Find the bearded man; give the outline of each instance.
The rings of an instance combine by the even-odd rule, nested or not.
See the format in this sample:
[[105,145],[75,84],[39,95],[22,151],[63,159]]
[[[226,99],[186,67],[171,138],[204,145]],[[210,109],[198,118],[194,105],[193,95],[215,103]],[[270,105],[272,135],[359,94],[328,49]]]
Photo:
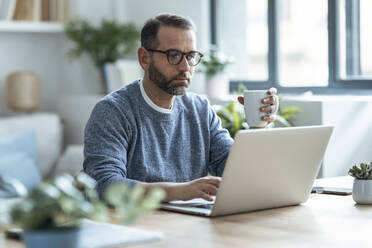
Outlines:
[[[138,50],[138,61],[144,72],[143,79],[138,80],[106,96],[97,103],[86,126],[84,145],[84,171],[97,181],[97,190],[101,195],[109,184],[125,181],[131,185],[139,184],[148,190],[156,186],[164,189],[167,195],[165,201],[199,198],[211,200],[216,194],[229,151],[233,142],[227,130],[222,128],[220,119],[212,109],[207,99],[186,91],[195,68],[199,63],[203,56],[196,48],[195,26],[189,19],[175,15],[160,15],[147,21],[141,32],[141,46]],[[269,123],[275,119],[270,107],[260,110],[268,114],[263,119]],[[264,104],[275,105],[274,99],[270,96],[262,100]],[[268,94],[276,94],[276,89],[269,89]],[[241,96],[238,100],[243,103]],[[212,176],[207,176],[209,172]]]

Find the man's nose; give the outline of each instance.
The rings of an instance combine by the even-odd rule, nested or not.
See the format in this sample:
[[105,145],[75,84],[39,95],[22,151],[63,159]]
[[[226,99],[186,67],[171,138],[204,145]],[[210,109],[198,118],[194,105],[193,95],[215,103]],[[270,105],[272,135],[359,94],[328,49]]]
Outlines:
[[184,56],[181,61],[179,65],[178,64],[178,69],[181,71],[189,71],[191,66],[189,64],[187,60],[186,56]]

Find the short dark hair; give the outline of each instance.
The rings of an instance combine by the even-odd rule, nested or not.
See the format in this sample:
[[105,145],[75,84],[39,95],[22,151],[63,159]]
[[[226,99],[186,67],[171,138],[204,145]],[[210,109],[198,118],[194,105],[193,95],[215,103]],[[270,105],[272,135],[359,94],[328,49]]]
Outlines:
[[148,49],[156,49],[159,44],[157,37],[158,30],[162,26],[174,27],[187,30],[196,30],[195,26],[192,21],[184,17],[178,15],[162,14],[148,20],[143,27],[141,31],[141,45]]

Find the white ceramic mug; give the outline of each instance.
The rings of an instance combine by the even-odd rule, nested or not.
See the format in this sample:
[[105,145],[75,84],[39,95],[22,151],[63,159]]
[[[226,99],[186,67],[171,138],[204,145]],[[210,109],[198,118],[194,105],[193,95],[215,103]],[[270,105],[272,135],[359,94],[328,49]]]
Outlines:
[[[262,99],[268,97],[267,90],[245,90],[244,93],[244,104],[245,118],[249,127],[266,127],[267,123],[267,122],[262,120],[261,117],[266,115],[266,114],[260,111],[260,108],[264,106],[269,106],[271,105],[266,105],[261,102]],[[278,112],[279,104],[279,99],[277,95],[273,95],[271,96],[275,98],[275,108],[272,114],[276,114]]]

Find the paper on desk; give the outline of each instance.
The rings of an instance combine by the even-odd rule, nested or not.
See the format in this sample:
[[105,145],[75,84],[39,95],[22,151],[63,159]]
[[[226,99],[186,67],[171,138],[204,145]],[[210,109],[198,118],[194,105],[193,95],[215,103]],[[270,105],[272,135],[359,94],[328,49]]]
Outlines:
[[83,219],[81,224],[80,243],[80,248],[94,248],[115,247],[137,243],[150,242],[162,239],[163,237],[162,233],[158,232],[143,230],[135,228],[126,227],[126,226],[97,222],[86,219]]
[[326,178],[316,179],[313,186],[324,187],[330,187],[339,188],[352,189],[353,185],[353,177],[349,176],[342,176],[338,177],[332,177]]

